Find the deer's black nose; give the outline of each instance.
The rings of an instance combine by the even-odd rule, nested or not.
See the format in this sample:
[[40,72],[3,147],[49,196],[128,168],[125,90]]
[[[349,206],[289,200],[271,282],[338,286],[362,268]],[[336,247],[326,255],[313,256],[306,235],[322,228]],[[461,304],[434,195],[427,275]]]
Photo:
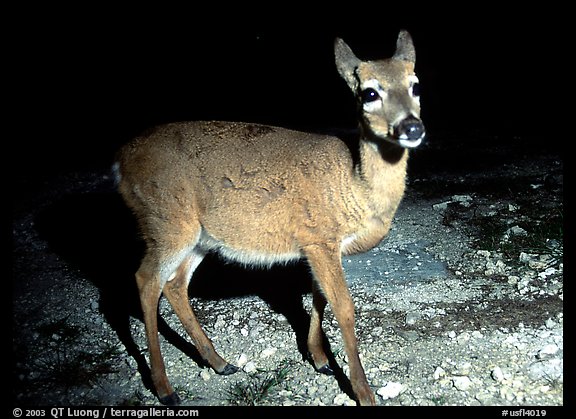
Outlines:
[[413,116],[409,116],[400,122],[397,128],[396,137],[401,140],[417,141],[422,139],[425,133],[425,129],[423,123],[417,118]]

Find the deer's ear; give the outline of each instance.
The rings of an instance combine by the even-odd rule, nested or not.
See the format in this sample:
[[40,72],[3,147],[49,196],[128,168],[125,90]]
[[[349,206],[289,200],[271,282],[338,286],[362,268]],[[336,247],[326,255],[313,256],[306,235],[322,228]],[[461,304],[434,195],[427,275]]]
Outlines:
[[396,51],[392,58],[398,60],[406,61],[410,62],[415,63],[416,57],[415,50],[411,35],[405,30],[401,30],[399,33],[396,46]]
[[346,82],[353,91],[356,91],[358,87],[358,81],[355,75],[356,70],[362,61],[357,58],[348,45],[341,39],[337,38],[334,45],[335,51],[335,60],[338,71],[340,75]]

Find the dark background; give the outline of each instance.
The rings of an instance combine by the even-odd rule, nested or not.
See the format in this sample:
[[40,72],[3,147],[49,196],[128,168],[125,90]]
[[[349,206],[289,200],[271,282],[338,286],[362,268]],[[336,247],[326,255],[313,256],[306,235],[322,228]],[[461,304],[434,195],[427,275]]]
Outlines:
[[560,90],[565,82],[559,55],[552,51],[562,36],[550,27],[556,22],[540,9],[503,9],[493,6],[421,10],[410,6],[391,11],[386,4],[368,8],[364,2],[362,11],[349,4],[336,17],[292,9],[256,10],[203,9],[192,7],[176,10],[137,7],[114,10],[75,10],[35,9],[27,13],[23,27],[18,25],[7,40],[16,57],[10,61],[15,76],[8,79],[7,88],[15,93],[14,105],[19,115],[9,157],[23,168],[15,173],[17,179],[28,181],[68,170],[85,169],[112,163],[115,149],[149,126],[168,121],[203,119],[242,120],[280,125],[300,129],[320,129],[355,126],[355,105],[349,90],[336,72],[333,56],[333,39],[341,36],[361,59],[379,59],[393,54],[398,30],[405,27],[412,34],[417,52],[417,67],[422,89],[422,116],[427,127],[429,144],[439,145],[448,138],[481,138],[493,142],[522,141],[544,147],[560,147],[560,142],[550,140],[551,127],[557,126],[562,109],[551,105],[550,93]]

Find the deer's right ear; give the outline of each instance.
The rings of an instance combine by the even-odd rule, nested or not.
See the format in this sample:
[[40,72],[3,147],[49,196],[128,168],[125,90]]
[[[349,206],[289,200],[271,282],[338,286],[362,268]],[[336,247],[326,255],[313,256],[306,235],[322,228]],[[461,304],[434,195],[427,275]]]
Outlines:
[[355,91],[358,89],[358,81],[355,75],[355,71],[362,61],[356,57],[349,46],[341,39],[337,38],[334,45],[335,51],[335,60],[338,71],[341,76],[352,90]]

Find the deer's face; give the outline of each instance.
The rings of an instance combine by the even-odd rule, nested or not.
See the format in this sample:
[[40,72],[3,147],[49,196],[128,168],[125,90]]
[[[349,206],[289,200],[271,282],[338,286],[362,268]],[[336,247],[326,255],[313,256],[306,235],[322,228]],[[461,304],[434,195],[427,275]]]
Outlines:
[[415,53],[411,38],[407,32],[401,32],[398,38],[397,49],[393,57],[385,60],[373,61],[360,61],[343,41],[337,39],[336,46],[336,62],[340,73],[355,94],[358,101],[361,118],[362,128],[367,138],[375,140],[380,139],[392,142],[406,148],[413,148],[419,146],[425,135],[425,129],[420,117],[419,81],[414,71],[415,61]]
[[371,136],[395,142],[404,147],[411,148],[418,146],[421,142],[425,134],[424,127],[420,119],[420,104],[418,79],[413,70],[414,65],[408,62],[404,62],[393,59],[383,61],[363,63],[357,68],[358,80],[358,91],[357,95],[361,114],[363,129]]

